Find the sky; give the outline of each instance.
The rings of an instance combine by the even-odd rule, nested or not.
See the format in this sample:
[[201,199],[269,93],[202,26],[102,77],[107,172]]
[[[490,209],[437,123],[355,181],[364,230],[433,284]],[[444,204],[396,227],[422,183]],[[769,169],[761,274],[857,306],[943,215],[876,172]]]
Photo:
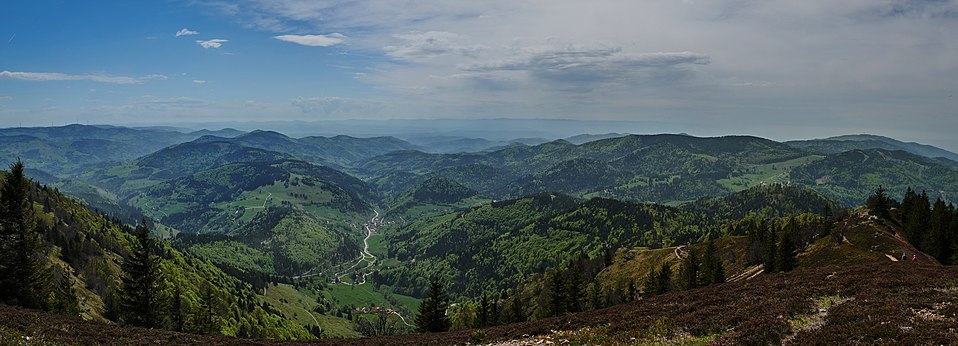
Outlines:
[[628,0],[624,1],[510,0],[460,1],[437,0],[321,1],[289,0],[28,1],[9,0],[0,8],[0,126],[43,126],[73,123],[112,124],[167,124],[273,120],[530,118],[646,121],[686,126],[698,135],[751,134],[774,139],[818,138],[847,133],[871,133],[933,144],[958,152],[958,0]]

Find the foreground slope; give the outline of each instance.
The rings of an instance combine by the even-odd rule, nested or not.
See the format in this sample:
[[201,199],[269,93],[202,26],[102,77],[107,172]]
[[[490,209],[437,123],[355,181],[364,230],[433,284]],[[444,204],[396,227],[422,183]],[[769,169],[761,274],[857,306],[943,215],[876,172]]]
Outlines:
[[[683,344],[716,341],[721,344],[949,344],[958,338],[954,328],[958,307],[954,303],[958,298],[958,268],[900,262],[875,262],[844,267],[828,267],[800,270],[786,274],[763,275],[749,281],[731,282],[688,291],[676,292],[594,311],[484,329],[484,341],[502,345],[517,345],[569,341],[573,344],[631,344],[642,343]],[[67,343],[110,343],[131,345],[164,344],[246,345],[298,345],[307,343],[251,340],[202,336],[136,328],[125,328],[49,315],[0,305],[0,342],[19,341],[28,336],[40,344]],[[472,329],[445,333],[348,340],[326,340],[308,343],[315,345],[447,345],[474,342]]]

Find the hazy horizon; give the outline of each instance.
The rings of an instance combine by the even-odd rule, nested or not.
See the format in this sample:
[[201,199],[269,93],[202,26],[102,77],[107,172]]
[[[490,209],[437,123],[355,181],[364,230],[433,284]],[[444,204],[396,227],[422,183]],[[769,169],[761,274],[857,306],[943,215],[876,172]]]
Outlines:
[[153,3],[85,3],[41,1],[7,3],[0,26],[0,126],[45,126],[78,123],[132,126],[263,121],[322,121],[337,120],[538,118],[667,124],[662,132],[685,132],[696,135],[748,134],[777,140],[820,138],[843,134],[869,133],[956,150],[958,67],[958,1],[744,1],[614,1],[591,3],[568,1],[492,1],[475,3],[366,1],[245,0],[236,2],[175,0]]

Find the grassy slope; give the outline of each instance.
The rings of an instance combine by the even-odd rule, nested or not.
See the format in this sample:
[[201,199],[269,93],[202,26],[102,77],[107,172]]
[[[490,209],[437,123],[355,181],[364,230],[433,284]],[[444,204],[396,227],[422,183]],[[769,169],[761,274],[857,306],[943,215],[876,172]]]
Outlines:
[[[689,291],[676,292],[595,311],[485,329],[486,341],[529,339],[531,334],[540,338],[567,339],[572,345],[593,344],[625,344],[646,343],[677,344],[684,340],[717,340],[722,344],[777,344],[786,341],[792,344],[951,344],[958,336],[954,329],[958,307],[952,303],[958,298],[958,268],[908,263],[876,262],[843,267],[829,267],[798,271],[787,274],[764,275],[749,281],[727,283]],[[24,336],[34,337],[38,344],[73,343],[115,343],[131,345],[164,344],[246,345],[298,345],[298,342],[259,341],[191,335],[164,331],[121,327],[55,316],[0,305],[0,341],[19,340]],[[446,333],[349,340],[327,340],[309,343],[321,345],[445,345],[471,342],[472,329]],[[819,320],[821,324],[809,324],[809,320]]]

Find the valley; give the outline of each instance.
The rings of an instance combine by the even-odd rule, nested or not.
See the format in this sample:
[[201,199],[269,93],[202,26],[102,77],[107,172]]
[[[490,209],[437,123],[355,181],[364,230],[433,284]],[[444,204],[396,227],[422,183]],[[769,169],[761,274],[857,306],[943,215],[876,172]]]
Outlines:
[[[921,156],[935,150],[879,145],[870,136],[851,146],[845,137],[836,146],[848,151],[827,150],[830,139],[792,145],[750,136],[627,135],[601,136],[575,143],[563,140],[517,143],[478,152],[429,153],[393,137],[289,137],[273,131],[238,132],[227,138],[211,130],[198,138],[186,133],[179,141],[137,157],[121,157],[86,167],[86,158],[37,175],[38,208],[86,208],[121,230],[123,223],[147,225],[164,249],[155,251],[168,268],[199,266],[233,285],[218,295],[226,302],[241,291],[244,298],[237,311],[268,316],[284,324],[248,326],[241,312],[231,312],[211,333],[250,338],[277,336],[299,339],[354,338],[415,333],[422,305],[429,301],[431,279],[443,282],[449,302],[448,316],[453,330],[483,329],[497,340],[529,341],[513,330],[543,337],[589,340],[592,328],[603,330],[597,340],[622,340],[611,321],[595,324],[581,319],[637,301],[658,302],[650,293],[657,276],[669,281],[663,291],[710,289],[712,281],[679,285],[683,262],[706,253],[722,266],[721,283],[766,282],[777,275],[779,262],[768,254],[790,240],[795,266],[810,273],[822,268],[873,265],[915,255],[921,265],[935,266],[947,260],[944,254],[926,255],[924,241],[913,247],[903,234],[906,215],[893,214],[882,224],[864,207],[881,184],[889,196],[900,197],[909,187],[945,204],[958,200],[958,163]],[[98,269],[102,281],[83,283],[82,294],[100,299],[87,308],[86,318],[112,321],[110,301],[122,285],[117,283],[128,248],[129,236],[122,231],[88,246],[89,240],[72,240],[71,232],[50,234],[51,248],[107,247],[75,260],[59,265],[85,274],[73,274],[80,283]],[[689,343],[737,337],[728,321],[720,329],[692,330]],[[84,230],[94,226],[67,213],[44,211],[49,223]],[[208,280],[190,278],[190,311],[200,311]],[[575,320],[550,333],[531,327],[554,320],[554,315]],[[557,280],[577,298],[558,306],[552,288]],[[462,337],[461,331],[435,339],[387,339],[399,343]],[[491,303],[497,317],[479,317]],[[524,327],[496,327],[520,321]],[[26,167],[40,159],[27,156]],[[43,170],[50,161],[30,169]]]

